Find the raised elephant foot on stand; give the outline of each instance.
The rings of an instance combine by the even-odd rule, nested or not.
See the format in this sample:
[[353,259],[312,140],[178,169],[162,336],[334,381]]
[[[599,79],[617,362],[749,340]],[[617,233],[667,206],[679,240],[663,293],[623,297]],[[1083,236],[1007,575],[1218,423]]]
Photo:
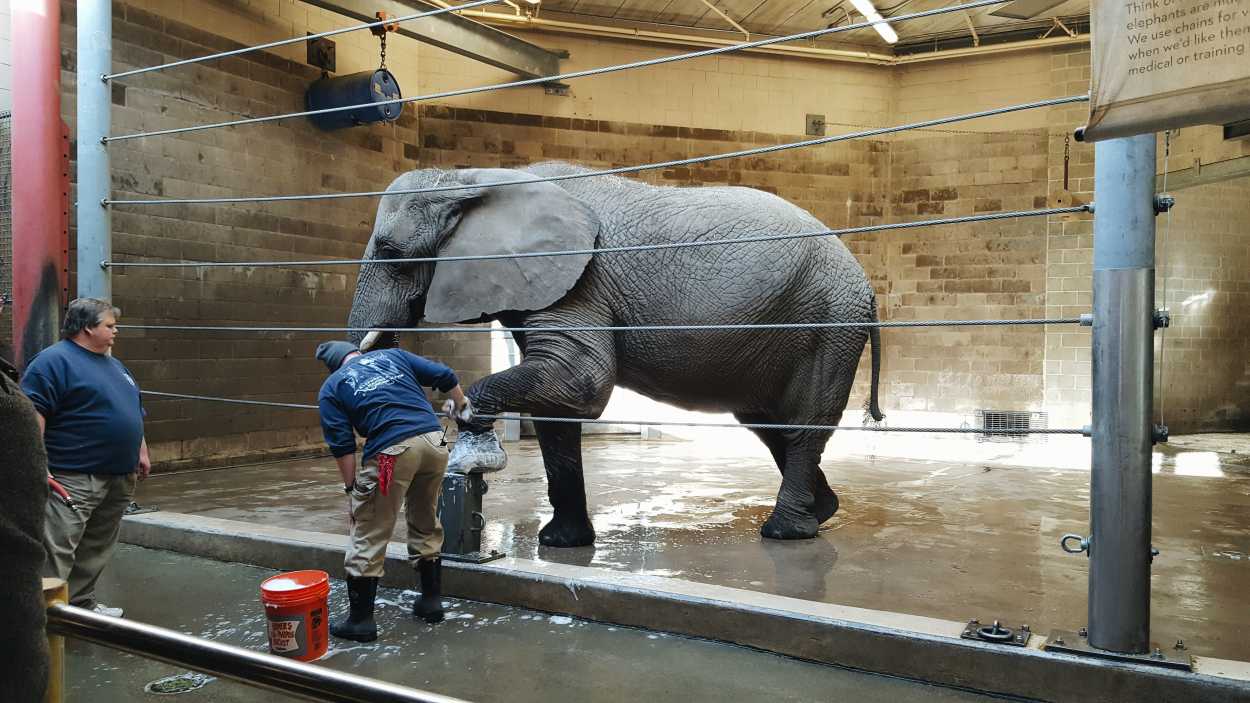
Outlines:
[[447,472],[466,474],[472,471],[484,473],[502,470],[507,466],[507,455],[494,429],[476,433],[461,431],[449,455]]

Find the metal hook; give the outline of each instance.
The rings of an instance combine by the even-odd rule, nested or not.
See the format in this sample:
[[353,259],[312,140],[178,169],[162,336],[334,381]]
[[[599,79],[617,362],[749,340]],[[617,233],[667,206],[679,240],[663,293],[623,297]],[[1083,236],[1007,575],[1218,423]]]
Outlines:
[[[1062,536],[1060,543],[1061,547],[1066,553],[1077,554],[1084,552],[1088,554],[1090,546],[1090,541],[1086,538],[1080,535],[1069,533]],[[1077,548],[1071,548],[1068,543],[1072,540],[1076,540],[1078,544]]]

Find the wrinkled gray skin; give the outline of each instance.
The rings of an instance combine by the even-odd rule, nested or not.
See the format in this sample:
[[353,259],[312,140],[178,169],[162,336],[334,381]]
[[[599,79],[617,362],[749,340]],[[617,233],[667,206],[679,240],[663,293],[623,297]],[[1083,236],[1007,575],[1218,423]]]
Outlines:
[[[838,238],[820,237],[734,245],[504,261],[505,269],[472,273],[481,263],[375,265],[362,267],[348,324],[353,327],[412,327],[421,319],[438,322],[496,319],[508,326],[628,326],[635,325],[876,321],[875,295],[861,266]],[[865,341],[873,337],[870,414],[878,420],[877,392],[880,352],[877,331],[851,328],[826,330],[524,333],[516,336],[525,357],[519,365],[481,379],[467,391],[478,413],[492,416],[506,411],[592,419],[601,415],[615,384],[692,411],[732,412],[740,422],[836,425],[843,415]],[[525,251],[542,231],[545,250],[676,242],[819,231],[827,228],[807,212],[769,193],[738,187],[671,188],[614,177],[593,177],[532,186],[522,195],[516,186],[382,197],[366,259]],[[831,431],[754,429],[781,469],[782,479],[774,511],[761,530],[764,537],[778,539],[811,538],[839,505],[818,464]],[[582,469],[580,424],[535,422],[555,515],[539,532],[543,545],[568,547],[592,544],[595,535],[587,510]],[[564,163],[543,163],[517,170],[412,171],[397,178],[390,190],[546,176],[585,170]],[[541,213],[578,211],[573,223],[541,223]],[[490,430],[489,420],[460,425],[463,432]],[[591,232],[562,232],[584,219]],[[483,300],[480,287],[495,284],[487,296],[500,300]]]

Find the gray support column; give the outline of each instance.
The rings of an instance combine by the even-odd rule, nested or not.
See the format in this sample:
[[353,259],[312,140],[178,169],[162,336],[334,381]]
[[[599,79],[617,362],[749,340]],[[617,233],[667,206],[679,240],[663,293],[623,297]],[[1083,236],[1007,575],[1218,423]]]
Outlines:
[[1155,241],[1154,178],[1156,163],[1156,136],[1151,134],[1096,143],[1093,306],[1094,310],[1092,366],[1092,446],[1090,563],[1088,613],[1090,645],[1122,653],[1147,653],[1149,646],[1151,515],[1152,384]]
[[111,60],[112,26],[111,2],[100,0],[79,1],[77,5],[77,240],[78,296],[111,300],[111,279],[109,271],[101,266],[101,261],[111,260],[111,221],[109,209],[100,203],[110,195],[110,163],[106,146],[101,140],[110,131],[111,85],[101,77],[112,71]]

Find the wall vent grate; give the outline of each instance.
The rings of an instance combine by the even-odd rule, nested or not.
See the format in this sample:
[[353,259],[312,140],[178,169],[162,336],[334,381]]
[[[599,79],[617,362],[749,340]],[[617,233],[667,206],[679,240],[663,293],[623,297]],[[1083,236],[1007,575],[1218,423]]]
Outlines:
[[977,409],[976,413],[977,429],[996,431],[977,434],[978,442],[1045,442],[1047,435],[1041,434],[1030,434],[1023,432],[1010,432],[1014,430],[1047,429],[1048,425],[1047,412],[983,409]]

